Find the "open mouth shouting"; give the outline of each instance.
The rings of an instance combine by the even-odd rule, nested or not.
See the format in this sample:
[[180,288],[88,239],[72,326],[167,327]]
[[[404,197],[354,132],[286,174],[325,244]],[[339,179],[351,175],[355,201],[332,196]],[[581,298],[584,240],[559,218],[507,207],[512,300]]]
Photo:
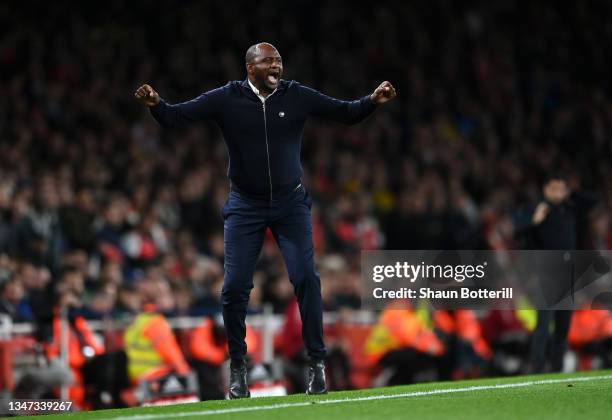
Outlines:
[[266,81],[269,86],[273,88],[276,88],[280,79],[280,70],[276,69],[269,71],[267,76]]

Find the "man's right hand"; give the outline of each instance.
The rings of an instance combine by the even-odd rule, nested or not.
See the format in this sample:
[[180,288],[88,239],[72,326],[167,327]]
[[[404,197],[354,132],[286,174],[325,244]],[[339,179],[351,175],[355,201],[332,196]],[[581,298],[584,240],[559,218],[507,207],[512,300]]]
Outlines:
[[157,105],[160,101],[160,97],[158,93],[148,84],[144,84],[137,89],[134,96],[147,106],[151,107]]
[[532,217],[532,221],[533,225],[538,225],[543,222],[543,221],[547,216],[550,209],[549,205],[545,202],[540,202],[536,208]]

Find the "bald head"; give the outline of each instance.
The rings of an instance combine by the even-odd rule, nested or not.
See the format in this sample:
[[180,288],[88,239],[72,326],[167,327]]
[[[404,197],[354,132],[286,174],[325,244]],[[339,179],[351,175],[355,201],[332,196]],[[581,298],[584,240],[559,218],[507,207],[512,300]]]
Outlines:
[[263,42],[250,46],[245,55],[246,67],[248,78],[260,91],[264,95],[271,93],[277,88],[283,71],[282,59],[277,49],[273,45]]
[[245,55],[245,61],[247,65],[254,62],[258,56],[265,52],[269,52],[274,51],[278,54],[278,50],[271,44],[266,42],[262,42],[253,45],[249,47]]

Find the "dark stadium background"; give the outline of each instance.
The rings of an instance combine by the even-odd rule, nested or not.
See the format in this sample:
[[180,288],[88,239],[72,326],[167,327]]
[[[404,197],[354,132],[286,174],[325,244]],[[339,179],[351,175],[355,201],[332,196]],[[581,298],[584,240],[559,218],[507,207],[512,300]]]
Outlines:
[[[230,80],[245,79],[244,52],[257,41],[271,41],[284,57],[285,79],[294,79],[336,97],[353,100],[370,92],[383,80],[391,80],[400,96],[361,125],[350,127],[314,120],[308,123],[303,144],[304,182],[314,198],[314,234],[326,310],[343,315],[359,307],[359,255],[364,249],[517,249],[523,245],[513,236],[513,217],[522,207],[539,199],[541,177],[559,168],[568,175],[571,186],[599,194],[601,203],[581,225],[581,249],[609,249],[612,244],[612,110],[610,77],[612,30],[609,2],[433,1],[363,2],[321,1],[259,2],[173,1],[72,2],[2,1],[0,7],[0,261],[3,278],[17,277],[23,296],[12,315],[14,322],[35,322],[40,340],[51,315],[53,286],[65,266],[76,267],[86,278],[78,311],[89,319],[125,319],[137,310],[139,295],[147,281],[161,282],[168,291],[167,316],[217,314],[223,255],[221,207],[228,193],[226,150],[217,127],[203,123],[180,131],[162,130],[132,94],[141,83],[149,83],[169,102],[184,101]],[[258,313],[270,302],[276,314],[283,314],[293,293],[280,256],[271,237],[267,240],[255,278],[250,311]],[[138,249],[142,234],[151,236],[154,249]]]

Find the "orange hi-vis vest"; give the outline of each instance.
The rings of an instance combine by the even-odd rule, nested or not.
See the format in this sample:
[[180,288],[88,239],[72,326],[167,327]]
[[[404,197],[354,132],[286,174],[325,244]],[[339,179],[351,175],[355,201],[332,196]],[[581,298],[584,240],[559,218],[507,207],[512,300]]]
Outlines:
[[578,310],[573,312],[570,328],[568,334],[568,340],[569,344],[575,347],[580,347],[586,344],[612,337],[612,314],[607,310]]
[[[209,318],[205,318],[202,323],[192,332],[189,343],[189,351],[194,359],[209,363],[213,365],[222,365],[228,354],[227,342],[216,343],[213,332],[214,326],[214,321]],[[246,324],[246,340],[248,354],[252,355],[259,350],[259,341],[253,330]]]
[[441,355],[444,351],[444,347],[433,331],[428,328],[412,309],[399,309],[391,308],[383,311],[376,326],[373,329],[365,344],[365,352],[370,362],[375,363],[389,351],[397,350],[403,348],[413,348],[419,351],[435,355]]
[[464,341],[470,343],[474,351],[481,357],[489,360],[492,356],[492,352],[489,346],[483,337],[480,325],[473,310],[456,310],[452,313],[442,310],[433,312],[434,323],[435,327],[446,334],[454,334]]
[[190,351],[192,356],[196,359],[215,365],[221,365],[225,360],[227,352],[227,344],[225,343],[219,344],[215,342],[213,330],[214,325],[212,319],[204,319],[203,323],[195,329],[192,333],[190,341]]
[[[85,399],[85,393],[81,369],[89,357],[103,354],[105,350],[103,345],[99,343],[83,317],[77,316],[68,328],[68,363],[72,373],[74,381],[69,388],[69,398],[81,409],[86,408]],[[45,349],[48,358],[52,359],[60,356],[61,340],[61,320],[59,314],[59,308],[56,308],[53,323],[53,335],[52,342],[47,345]]]
[[[99,355],[104,353],[104,347],[96,340],[85,319],[81,316],[77,316],[74,321],[68,332],[68,360],[69,364],[72,369],[80,369],[86,361],[86,357],[83,352],[83,347],[89,347],[91,352],[90,356]],[[53,358],[58,357],[60,353],[60,349],[61,335],[60,331],[61,321],[59,316],[55,316],[53,320],[53,341],[47,346],[46,351],[48,357]]]

